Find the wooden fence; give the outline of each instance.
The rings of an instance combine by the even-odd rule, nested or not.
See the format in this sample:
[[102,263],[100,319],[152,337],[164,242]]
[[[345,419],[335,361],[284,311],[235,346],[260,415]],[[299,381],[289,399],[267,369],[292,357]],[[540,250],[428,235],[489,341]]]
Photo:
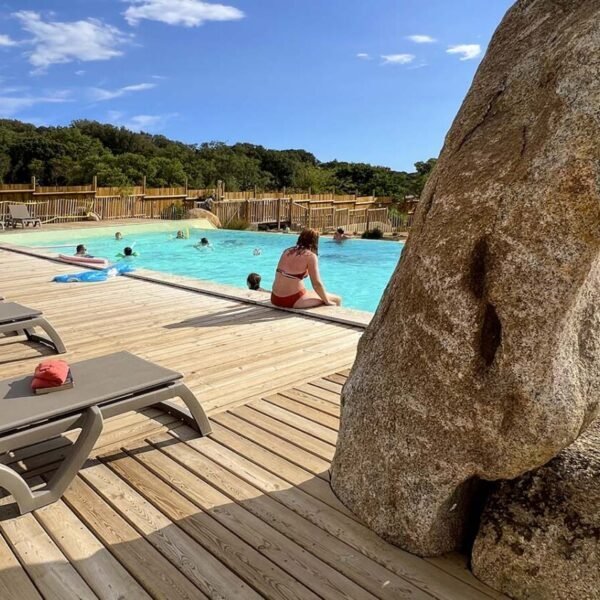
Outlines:
[[296,229],[308,226],[325,232],[341,227],[351,233],[360,233],[378,226],[386,234],[406,229],[410,219],[405,215],[399,215],[391,211],[387,206],[371,201],[362,202],[295,200],[289,198],[261,199],[213,202],[212,210],[219,218],[224,228],[235,220],[244,221],[251,225],[277,227],[288,225]]
[[[197,199],[210,196],[222,199],[213,203],[213,211],[220,219],[224,226],[236,219],[255,224],[310,226],[325,230],[340,226],[353,231],[362,232],[369,222],[368,216],[381,216],[381,228],[386,230],[398,227],[392,221],[383,219],[392,198],[329,193],[325,194],[275,192],[226,192],[221,189],[190,189],[186,186],[162,188],[148,188],[144,185],[121,188],[115,187],[98,187],[95,182],[86,186],[38,186],[33,178],[31,184],[0,184],[0,220],[6,220],[9,204],[26,204],[31,215],[38,218],[44,223],[83,220],[94,214],[102,220],[130,218],[146,218],[179,219],[184,217],[188,209],[193,208]],[[379,213],[366,213],[374,210],[384,211]]]
[[184,217],[188,209],[193,208],[194,201],[184,200],[175,202],[171,199],[160,198],[156,199],[142,198],[135,196],[108,196],[94,198],[89,201],[64,198],[56,198],[51,200],[18,202],[0,200],[0,221],[6,221],[9,215],[8,205],[17,203],[26,205],[32,217],[38,218],[44,223],[56,223],[87,220],[90,214],[96,215],[101,220],[123,219],[132,218],[165,219],[177,220]]

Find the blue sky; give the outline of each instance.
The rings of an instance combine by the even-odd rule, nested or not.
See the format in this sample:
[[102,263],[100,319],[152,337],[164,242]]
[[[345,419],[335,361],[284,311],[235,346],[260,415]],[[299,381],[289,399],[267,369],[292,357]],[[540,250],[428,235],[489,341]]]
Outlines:
[[66,124],[77,118],[95,119],[163,135],[191,143],[213,140],[256,143],[272,148],[304,148],[322,160],[361,161],[409,170],[414,162],[438,155],[445,134],[465,94],[493,32],[512,0],[224,0],[222,4],[192,0],[0,0],[0,116],[49,125]]

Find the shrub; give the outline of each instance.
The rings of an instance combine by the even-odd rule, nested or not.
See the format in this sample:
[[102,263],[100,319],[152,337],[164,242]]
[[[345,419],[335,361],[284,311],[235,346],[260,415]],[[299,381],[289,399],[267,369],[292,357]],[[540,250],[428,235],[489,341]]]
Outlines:
[[185,208],[181,202],[174,202],[166,208],[161,211],[161,218],[166,219],[179,220],[184,218],[185,214]]
[[246,230],[249,226],[249,222],[244,219],[237,218],[233,218],[223,225],[223,229],[236,230]]
[[383,233],[381,229],[377,227],[373,228],[374,229],[364,231],[362,235],[362,239],[382,239],[384,234]]

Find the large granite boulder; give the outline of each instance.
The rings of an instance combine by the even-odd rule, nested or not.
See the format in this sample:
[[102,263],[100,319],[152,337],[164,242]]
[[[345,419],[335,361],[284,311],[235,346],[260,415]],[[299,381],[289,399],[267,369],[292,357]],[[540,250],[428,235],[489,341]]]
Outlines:
[[598,0],[520,0],[510,9],[492,40],[470,90],[446,138],[440,158],[424,190],[412,232],[373,321],[362,338],[353,369],[344,389],[341,429],[332,470],[332,486],[339,498],[382,537],[419,555],[435,555],[460,547],[474,518],[479,480],[510,479],[547,462],[585,430],[599,411],[600,385],[600,6]]
[[497,491],[490,496],[483,512],[481,526],[473,547],[472,568],[477,577],[499,591],[519,600],[600,600],[600,419],[585,434],[546,465],[517,479],[502,483]]
[[209,221],[213,226],[217,228],[221,228],[221,223],[219,217],[215,214],[207,210],[200,208],[191,208],[186,213],[186,219],[204,219]]

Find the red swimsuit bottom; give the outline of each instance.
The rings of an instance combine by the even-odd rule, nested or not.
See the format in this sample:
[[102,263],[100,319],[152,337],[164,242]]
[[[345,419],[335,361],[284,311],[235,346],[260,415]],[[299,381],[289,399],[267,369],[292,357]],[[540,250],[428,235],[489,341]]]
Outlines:
[[271,295],[271,303],[276,306],[287,308],[293,308],[295,304],[306,292],[306,290],[302,290],[294,294],[287,296],[278,296],[273,293]]

